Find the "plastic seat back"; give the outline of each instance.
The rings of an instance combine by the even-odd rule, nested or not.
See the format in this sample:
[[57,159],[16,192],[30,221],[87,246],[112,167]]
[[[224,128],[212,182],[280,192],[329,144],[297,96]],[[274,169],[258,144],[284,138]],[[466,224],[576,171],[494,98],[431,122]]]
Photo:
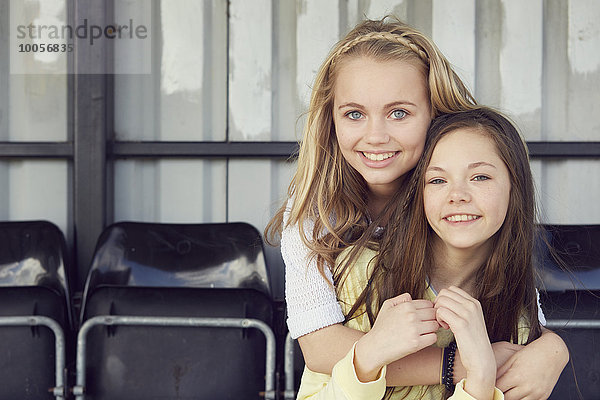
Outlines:
[[85,286],[84,302],[97,287],[105,285],[116,286],[161,287],[248,288],[254,289],[270,295],[270,289],[260,234],[253,226],[244,223],[198,224],[172,224],[120,222],[106,228],[98,239],[95,253]]
[[[538,243],[537,250],[540,268],[539,272],[542,283],[542,289],[549,292],[576,290],[584,289],[593,290],[600,290],[600,225],[545,225],[541,228],[554,252],[561,259],[558,263],[542,243]],[[561,264],[567,267],[568,271],[562,269]]]
[[0,398],[21,399],[50,399],[55,397],[47,390],[55,386],[55,363],[56,359],[55,336],[49,328],[41,326],[6,326],[10,317],[27,316],[38,316],[47,317],[58,323],[62,331],[68,333],[72,327],[65,239],[61,231],[52,223],[45,221],[25,221],[21,222],[0,222],[0,305],[0,382]]
[[161,318],[203,318],[213,320],[227,318],[259,320],[272,327],[273,314],[266,268],[260,236],[253,226],[242,223],[220,224],[155,224],[124,222],[107,227],[99,239],[86,284],[81,319],[83,323],[101,315],[148,317],[151,325],[97,326],[90,328],[85,347],[85,393],[91,399],[146,399],[150,398],[223,399],[259,399],[265,390],[266,336],[256,329],[243,328],[160,326]]
[[[542,251],[540,274],[543,282],[541,294],[543,308],[548,322],[548,326],[561,336],[570,349],[572,366],[569,364],[562,373],[550,399],[580,399],[579,390],[584,399],[595,398],[600,390],[600,382],[597,378],[600,374],[600,324],[600,225],[549,225],[544,227],[549,242],[561,261],[556,261],[548,252]],[[566,267],[567,271],[562,268],[561,263]]]

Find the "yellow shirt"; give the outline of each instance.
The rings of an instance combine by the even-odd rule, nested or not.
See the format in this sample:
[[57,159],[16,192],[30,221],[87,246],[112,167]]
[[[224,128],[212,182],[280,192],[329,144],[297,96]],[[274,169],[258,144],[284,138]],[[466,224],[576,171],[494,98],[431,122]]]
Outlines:
[[[335,365],[331,376],[314,372],[305,367],[297,399],[301,400],[306,399],[318,400],[323,399],[343,399],[347,400],[380,399],[384,396],[386,387],[385,376],[386,368],[384,367],[375,381],[364,383],[358,380],[353,362],[354,352],[354,346],[344,358]],[[370,250],[365,250],[356,260],[340,288],[339,301],[343,312],[346,316],[352,306],[367,284],[374,265],[373,259],[377,252]],[[443,399],[444,389],[443,384],[426,386],[396,387],[390,399],[418,400],[438,400]],[[359,316],[347,322],[345,326],[365,332],[369,331],[371,327],[364,306],[358,310]],[[437,333],[438,340],[434,346],[444,348],[453,340],[452,331],[441,329]],[[456,385],[455,391],[450,400],[471,400],[475,399],[463,390],[464,379]],[[434,300],[436,296],[432,290],[428,287],[424,297],[429,300]],[[496,388],[493,400],[500,400],[504,398],[502,392]],[[338,262],[349,252],[347,248],[338,258]]]

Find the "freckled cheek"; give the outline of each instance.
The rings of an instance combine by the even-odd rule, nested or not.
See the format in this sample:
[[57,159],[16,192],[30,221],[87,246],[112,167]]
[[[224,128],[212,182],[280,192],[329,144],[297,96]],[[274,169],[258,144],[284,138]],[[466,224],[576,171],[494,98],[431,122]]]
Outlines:
[[486,193],[487,199],[488,211],[494,214],[498,230],[505,220],[508,207],[509,199],[509,195],[510,189],[507,191],[491,191],[488,193]]
[[353,129],[350,127],[345,126],[341,125],[336,125],[336,136],[338,143],[342,148],[346,147],[346,148],[355,146],[359,142],[361,138],[361,133],[355,129]]
[[342,150],[346,149],[351,145],[351,141],[349,136],[346,131],[340,129],[336,129],[336,137],[338,144]]
[[424,197],[424,208],[425,214],[427,218],[430,223],[434,218],[437,201],[435,196],[431,191],[426,188],[423,193]]
[[501,197],[499,196],[502,200],[498,208],[499,212],[499,216],[498,217],[500,221],[500,225],[503,223],[506,218],[507,211],[508,211],[509,200],[509,196]]

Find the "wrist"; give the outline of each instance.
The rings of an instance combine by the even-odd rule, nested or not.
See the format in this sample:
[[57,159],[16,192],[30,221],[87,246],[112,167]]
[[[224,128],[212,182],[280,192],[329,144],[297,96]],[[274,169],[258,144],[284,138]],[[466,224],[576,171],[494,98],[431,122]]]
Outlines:
[[492,400],[494,397],[495,387],[495,383],[490,383],[485,380],[481,381],[475,378],[467,377],[464,382],[463,390],[470,395],[476,399],[481,400]]
[[487,361],[483,360],[477,364],[476,368],[467,369],[466,374],[466,378],[464,388],[470,395],[478,399],[493,399],[496,380],[496,366],[492,352],[490,357]]
[[495,387],[496,375],[495,371],[489,370],[487,371],[481,370],[471,372],[467,372],[466,382],[470,382],[475,383],[476,381],[478,385],[482,387],[493,388]]
[[377,353],[372,349],[371,344],[367,335],[366,335],[357,341],[354,350],[354,355],[353,362],[357,377],[362,382],[369,382],[375,380],[386,363],[376,358]]

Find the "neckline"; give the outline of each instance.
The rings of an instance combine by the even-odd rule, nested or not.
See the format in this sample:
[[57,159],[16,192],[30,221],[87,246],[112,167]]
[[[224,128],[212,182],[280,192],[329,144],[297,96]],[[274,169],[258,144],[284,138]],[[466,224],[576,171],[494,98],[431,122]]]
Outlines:
[[432,285],[428,276],[427,275],[426,280],[427,284],[436,297],[438,296],[438,292]]

